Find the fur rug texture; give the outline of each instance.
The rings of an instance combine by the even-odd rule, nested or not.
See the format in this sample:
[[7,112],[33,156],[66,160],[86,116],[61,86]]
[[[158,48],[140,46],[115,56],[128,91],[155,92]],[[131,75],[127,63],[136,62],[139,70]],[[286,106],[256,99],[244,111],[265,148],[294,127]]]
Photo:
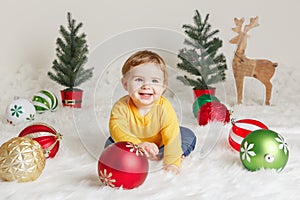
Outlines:
[[[246,81],[243,105],[235,105],[236,98],[233,78],[229,69],[227,81],[217,88],[217,95],[228,108],[233,111],[233,115],[236,119],[255,118],[267,124],[269,128],[281,134],[288,143],[290,154],[286,167],[279,173],[274,170],[260,170],[252,173],[244,168],[239,157],[239,153],[230,148],[227,140],[231,125],[213,122],[205,126],[199,126],[191,111],[193,100],[190,88],[182,86],[171,73],[169,83],[171,89],[165,94],[174,105],[182,125],[190,127],[197,136],[197,146],[193,153],[183,160],[180,175],[174,175],[161,170],[162,162],[150,161],[150,167],[147,179],[140,187],[131,190],[115,189],[105,186],[100,182],[97,171],[97,161],[103,149],[104,142],[108,136],[108,120],[110,108],[113,102],[123,94],[120,85],[116,84],[109,87],[113,82],[105,81],[99,84],[92,92],[86,91],[82,109],[72,109],[59,106],[57,111],[37,115],[34,122],[43,122],[52,126],[63,135],[59,151],[55,158],[46,160],[46,165],[40,177],[33,182],[21,183],[0,181],[0,199],[14,200],[21,199],[65,200],[70,199],[120,199],[124,200],[128,199],[204,199],[226,199],[230,200],[253,199],[258,200],[273,199],[299,199],[300,193],[299,187],[300,183],[300,127],[299,102],[300,98],[299,81],[299,70],[294,70],[280,66],[274,79],[274,89],[271,101],[272,106],[263,106],[264,91],[261,84],[251,79]],[[2,90],[0,124],[0,144],[4,143],[12,137],[16,137],[23,128],[32,123],[28,123],[12,126],[6,122],[5,111],[7,105],[13,100],[14,96],[30,99],[38,90],[47,89],[55,93],[60,100],[59,92],[61,88],[46,77],[46,69],[34,69],[30,66],[26,65],[20,67],[13,77],[4,77],[1,86]],[[104,97],[112,88],[116,92],[110,97]],[[85,86],[90,88],[91,83]]]

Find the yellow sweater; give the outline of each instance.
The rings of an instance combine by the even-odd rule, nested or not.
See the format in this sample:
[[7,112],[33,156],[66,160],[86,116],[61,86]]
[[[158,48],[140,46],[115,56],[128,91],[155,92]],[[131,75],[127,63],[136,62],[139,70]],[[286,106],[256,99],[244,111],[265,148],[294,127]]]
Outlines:
[[137,144],[144,142],[150,142],[154,143],[159,147],[164,146],[164,165],[173,164],[177,166],[180,166],[182,152],[181,145],[181,140],[179,132],[179,123],[175,112],[170,102],[163,96],[158,100],[157,100],[148,113],[144,116],[140,115],[138,110],[128,95],[122,98],[114,104],[111,113],[109,125],[111,136],[115,142],[128,141]]

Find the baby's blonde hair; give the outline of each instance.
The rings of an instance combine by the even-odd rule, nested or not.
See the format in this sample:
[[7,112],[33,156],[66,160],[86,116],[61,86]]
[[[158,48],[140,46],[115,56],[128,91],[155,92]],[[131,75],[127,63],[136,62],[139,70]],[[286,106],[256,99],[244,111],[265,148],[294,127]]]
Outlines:
[[130,56],[125,62],[122,68],[122,74],[123,76],[134,67],[142,64],[149,63],[153,63],[158,65],[162,71],[164,75],[164,84],[166,87],[167,83],[167,72],[165,63],[161,56],[158,55],[158,54],[148,50],[142,50],[144,51],[139,51]]

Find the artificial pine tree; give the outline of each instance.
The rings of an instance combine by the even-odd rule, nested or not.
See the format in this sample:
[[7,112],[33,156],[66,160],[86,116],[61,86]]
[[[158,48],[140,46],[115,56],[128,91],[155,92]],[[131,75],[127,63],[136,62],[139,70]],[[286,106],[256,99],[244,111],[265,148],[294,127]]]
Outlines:
[[93,68],[85,69],[84,70],[84,66],[87,61],[88,47],[85,33],[79,33],[79,29],[84,25],[82,23],[76,24],[75,20],[71,18],[71,14],[67,13],[68,25],[67,29],[61,25],[60,28],[60,33],[63,38],[57,38],[56,43],[57,44],[56,53],[57,58],[53,62],[52,68],[56,73],[48,72],[48,76],[53,80],[61,85],[68,87],[60,92],[61,94],[63,106],[75,107],[76,108],[81,108],[82,99],[82,95],[83,91],[77,87],[84,82],[91,78],[93,74]]
[[221,54],[217,54],[217,52],[222,46],[222,41],[218,38],[214,36],[220,31],[218,30],[211,30],[211,26],[208,22],[209,15],[208,13],[203,21],[200,14],[198,10],[196,10],[196,13],[193,19],[194,21],[194,25],[183,25],[186,34],[189,38],[184,40],[184,44],[191,47],[190,49],[184,48],[179,51],[178,58],[182,61],[176,65],[177,67],[191,74],[191,77],[185,76],[178,76],[177,79],[181,81],[186,85],[192,86],[194,90],[195,89],[209,89],[211,85],[225,80],[225,71],[227,68],[225,55]]
[[93,73],[93,68],[85,69],[84,70],[84,66],[87,61],[88,47],[86,39],[86,34],[84,33],[79,34],[79,30],[83,25],[82,23],[76,24],[75,20],[71,18],[71,15],[68,11],[67,15],[68,25],[67,29],[61,25],[60,28],[60,33],[63,38],[57,38],[56,43],[57,44],[56,53],[57,58],[53,62],[52,68],[56,74],[48,71],[48,76],[54,81],[58,83],[63,86],[68,87],[64,90],[66,91],[80,90],[76,87],[78,86],[92,77]]

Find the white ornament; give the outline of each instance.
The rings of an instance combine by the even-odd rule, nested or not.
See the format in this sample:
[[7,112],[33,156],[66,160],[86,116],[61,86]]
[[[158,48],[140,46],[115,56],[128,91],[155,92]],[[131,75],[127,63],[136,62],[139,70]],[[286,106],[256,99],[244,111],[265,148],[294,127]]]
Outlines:
[[31,102],[26,99],[16,99],[18,100],[14,100],[11,104],[7,106],[6,113],[6,118],[9,123],[13,125],[16,125],[20,123],[34,120],[35,114],[36,116],[36,111],[34,106]]

